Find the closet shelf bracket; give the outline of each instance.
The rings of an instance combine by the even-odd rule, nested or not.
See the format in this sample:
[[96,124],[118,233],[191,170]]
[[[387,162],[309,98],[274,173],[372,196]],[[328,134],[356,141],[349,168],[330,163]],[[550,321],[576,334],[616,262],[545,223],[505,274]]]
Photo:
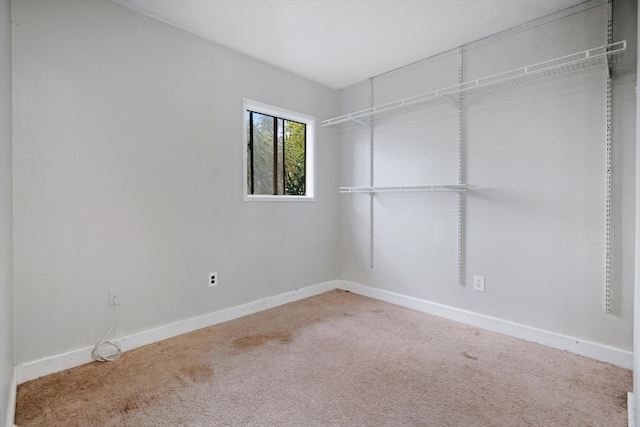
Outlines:
[[370,129],[372,125],[371,122],[355,118],[351,119],[353,122],[365,128]]
[[448,101],[452,104],[457,108],[461,108],[461,104],[457,96],[455,97],[452,95],[443,95],[443,98],[447,101]]

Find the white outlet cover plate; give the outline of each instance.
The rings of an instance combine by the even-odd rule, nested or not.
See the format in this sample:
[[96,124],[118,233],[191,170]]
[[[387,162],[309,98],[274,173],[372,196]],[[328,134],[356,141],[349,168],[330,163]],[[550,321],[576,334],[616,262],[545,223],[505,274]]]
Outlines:
[[117,303],[119,306],[120,304],[120,302],[119,289],[110,289],[108,293],[108,306],[114,306],[113,299],[115,295]]
[[485,278],[482,276],[474,276],[473,287],[474,285],[474,290],[482,292],[486,291],[485,290]]
[[208,285],[209,287],[213,287],[217,286],[218,282],[218,273],[216,272],[213,272],[209,273],[209,280]]

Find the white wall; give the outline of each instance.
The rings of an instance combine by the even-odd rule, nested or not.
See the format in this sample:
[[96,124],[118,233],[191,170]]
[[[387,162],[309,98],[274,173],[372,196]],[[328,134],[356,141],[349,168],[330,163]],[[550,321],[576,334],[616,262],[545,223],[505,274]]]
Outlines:
[[0,404],[0,426],[5,422],[9,408],[5,407],[9,399],[14,365],[13,322],[13,286],[12,215],[12,127],[11,94],[11,0],[0,0],[0,7]]
[[[257,203],[243,201],[242,138],[242,101],[245,97],[322,118],[337,115],[338,93],[291,74],[222,48],[103,0],[36,0],[14,2],[14,61],[15,309],[16,363],[22,363],[88,345],[102,338],[114,315],[107,303],[107,289],[120,288],[121,315],[116,337],[333,279],[337,276],[337,137],[330,130],[318,129],[316,144],[316,202]],[[207,288],[207,272],[218,271],[219,287]]]
[[[588,73],[509,89],[464,100],[465,180],[482,188],[466,195],[466,278],[464,286],[456,284],[456,194],[426,193],[377,194],[374,198],[374,267],[369,269],[367,258],[367,196],[341,195],[341,279],[629,351],[632,347],[634,242],[635,186],[635,1],[620,1],[620,28],[631,28],[631,33],[615,35],[631,38],[625,64],[621,64],[614,88],[613,227],[612,314],[604,313],[605,217],[605,84]],[[374,127],[374,182],[375,186],[456,184],[457,110],[448,104],[377,121]],[[520,31],[464,47],[464,81],[470,80],[606,44],[606,4]],[[459,56],[453,52],[373,80],[373,96],[375,105],[458,83]],[[367,185],[366,157],[368,130],[356,127],[342,130],[340,186]],[[368,106],[368,82],[341,91],[343,114]],[[479,293],[472,290],[472,275],[486,276],[486,293]]]

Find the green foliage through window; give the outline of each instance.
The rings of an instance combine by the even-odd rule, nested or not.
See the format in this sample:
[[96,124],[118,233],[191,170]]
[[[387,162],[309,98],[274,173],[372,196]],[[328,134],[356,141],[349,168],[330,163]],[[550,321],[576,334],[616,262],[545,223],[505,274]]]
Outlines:
[[305,195],[306,133],[306,124],[247,110],[247,186],[249,194],[256,195]]

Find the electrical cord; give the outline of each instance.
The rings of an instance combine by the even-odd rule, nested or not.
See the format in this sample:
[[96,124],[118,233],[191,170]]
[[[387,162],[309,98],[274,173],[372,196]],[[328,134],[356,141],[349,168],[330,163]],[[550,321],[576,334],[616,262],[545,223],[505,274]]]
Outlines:
[[[110,362],[115,361],[119,359],[122,353],[122,351],[118,344],[112,341],[107,341],[107,339],[113,331],[116,325],[118,317],[118,306],[117,301],[115,296],[113,296],[113,300],[115,309],[115,313],[114,320],[111,327],[108,332],[102,340],[94,345],[91,355],[94,360],[101,362]],[[112,347],[112,352],[106,355],[100,354],[100,348],[104,349],[106,347]]]

